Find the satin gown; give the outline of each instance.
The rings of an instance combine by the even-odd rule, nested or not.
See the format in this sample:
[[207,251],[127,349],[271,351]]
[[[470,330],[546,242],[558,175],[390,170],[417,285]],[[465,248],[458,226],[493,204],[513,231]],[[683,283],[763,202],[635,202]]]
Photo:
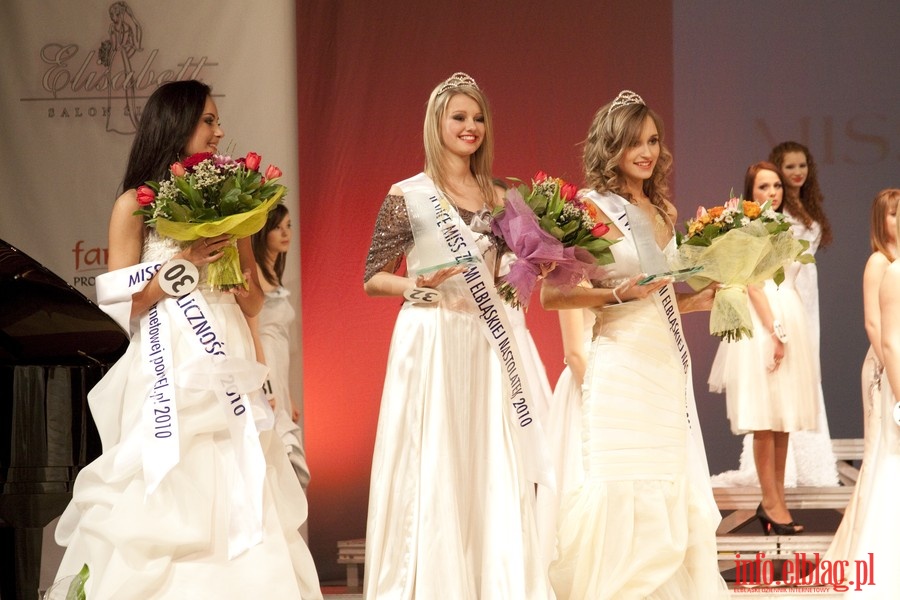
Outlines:
[[[455,276],[438,286],[443,296],[438,305],[402,303],[391,340],[373,455],[367,522],[364,597],[370,600],[447,598],[457,600],[493,599],[516,600],[548,598],[550,588],[541,565],[534,515],[534,485],[526,480],[504,392],[500,362],[479,327],[477,307],[467,298],[464,278]],[[403,196],[388,196],[380,211],[367,264],[367,277],[401,254],[417,260]],[[472,234],[492,269],[497,257],[496,240],[482,226]],[[477,215],[451,209],[459,227],[469,227]]]
[[878,468],[876,459],[879,451],[882,426],[882,415],[884,408],[882,393],[883,367],[878,360],[874,350],[870,347],[863,364],[861,375],[861,392],[864,420],[864,449],[861,465],[852,496],[845,510],[844,515],[825,556],[829,560],[844,560],[850,556],[866,517],[867,509],[871,502],[872,491],[875,480],[883,475]]
[[[61,517],[56,530],[56,541],[66,548],[56,579],[74,575],[86,562],[91,572],[85,588],[91,600],[130,600],[202,598],[254,598],[264,591],[267,597],[283,599],[321,599],[317,574],[310,552],[297,530],[307,518],[307,503],[279,439],[269,430],[258,434],[266,460],[263,501],[263,540],[232,559],[228,559],[228,500],[233,476],[235,448],[220,401],[212,391],[183,388],[178,378],[177,408],[180,432],[180,461],[162,480],[158,488],[145,499],[145,481],[139,454],[136,459],[128,442],[141,427],[141,409],[153,380],[144,368],[141,352],[141,329],[136,330],[124,355],[89,394],[90,408],[102,439],[103,454],[80,472],[75,480],[73,498]],[[246,320],[232,294],[209,290],[203,291],[231,357],[252,359],[253,346]],[[173,365],[187,375],[198,353],[179,329],[172,326]],[[180,248],[150,231],[141,260],[166,261]]]
[[[857,485],[859,492],[852,527],[846,540],[837,542],[844,546],[842,555],[837,555],[838,548],[834,543],[828,552],[828,558],[848,561],[845,583],[850,587],[844,595],[848,598],[895,598],[900,587],[900,570],[896,569],[900,561],[900,521],[897,517],[897,499],[900,495],[900,428],[894,420],[893,412],[897,399],[890,387],[887,377],[881,377],[881,393],[873,394],[873,409],[871,419],[867,419],[867,426],[879,428],[872,457],[866,465]],[[869,576],[868,584],[863,584],[863,572]]]
[[[557,555],[557,525],[560,500],[567,493],[581,485],[584,479],[584,469],[582,457],[582,389],[576,380],[570,367],[566,366],[561,373],[553,391],[549,412],[545,421],[545,430],[556,475],[556,489],[552,490],[542,486],[538,488],[536,504],[537,521],[543,559],[547,569]],[[584,328],[582,332],[585,356],[589,356],[595,316],[591,310],[581,309]]]
[[[720,517],[712,496],[698,422],[689,422],[688,414],[695,414],[692,386],[683,369],[682,358],[665,314],[652,297],[603,307],[599,312],[584,389],[582,447],[585,475],[584,484],[563,496],[558,525],[558,557],[549,567],[554,591],[561,600],[645,598],[674,599],[726,597],[727,589],[718,569],[715,533]],[[616,262],[609,269],[607,287],[612,287],[621,279],[641,272],[635,245],[628,236],[611,247]],[[674,239],[667,250],[674,251]]]

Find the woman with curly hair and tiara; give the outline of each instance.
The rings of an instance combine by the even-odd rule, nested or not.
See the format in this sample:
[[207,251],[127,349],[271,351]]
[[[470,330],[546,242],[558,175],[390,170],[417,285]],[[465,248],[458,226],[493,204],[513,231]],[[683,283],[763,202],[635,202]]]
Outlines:
[[[451,598],[455,599],[498,598],[545,599],[550,593],[545,570],[541,566],[533,509],[535,481],[541,479],[540,458],[528,455],[542,448],[535,440],[538,425],[518,349],[502,302],[495,291],[495,280],[505,246],[490,230],[490,211],[501,202],[502,191],[492,184],[493,130],[487,98],[469,75],[457,73],[435,87],[428,100],[424,125],[425,171],[392,186],[381,207],[365,267],[364,289],[368,295],[404,298],[391,341],[373,457],[367,523],[364,596],[369,599]],[[397,272],[405,257],[406,273]]]
[[646,274],[667,271],[667,257],[675,252],[674,225],[676,211],[669,199],[668,176],[673,159],[663,142],[662,120],[636,93],[624,91],[596,113],[583,148],[587,192],[581,200],[595,203],[610,226],[614,259],[603,280],[590,287],[555,288],[544,282],[541,297],[545,309],[589,308],[598,316],[583,389],[582,450],[585,470],[583,483],[562,497],[558,526],[558,556],[550,567],[550,578],[558,599],[663,598],[726,598],[728,591],[718,569],[715,532],[721,518],[713,498],[692,387],[691,364],[679,313],[709,309],[715,292],[710,288],[694,293],[676,294],[669,277],[647,281]]

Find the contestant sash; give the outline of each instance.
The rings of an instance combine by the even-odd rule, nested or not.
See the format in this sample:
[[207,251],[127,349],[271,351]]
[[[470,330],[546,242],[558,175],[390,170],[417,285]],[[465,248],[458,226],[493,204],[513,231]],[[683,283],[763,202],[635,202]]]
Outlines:
[[408,267],[411,272],[418,267],[427,269],[433,264],[469,264],[463,275],[465,295],[478,315],[480,330],[500,360],[506,392],[510,394],[509,412],[518,440],[518,449],[521,454],[525,477],[530,481],[555,488],[554,475],[542,428],[532,405],[533,398],[527,374],[522,371],[523,361],[503,303],[496,292],[494,278],[483,259],[470,230],[428,177],[420,174],[397,185],[403,190],[410,223],[416,246],[416,257]]
[[[254,417],[251,395],[259,393],[268,371],[266,367],[250,360],[228,357],[225,351],[225,340],[202,293],[197,290],[179,298],[168,298],[155,305],[141,317],[142,356],[145,370],[153,380],[143,405],[140,434],[122,440],[122,460],[126,461],[138,450],[141,456],[147,496],[153,493],[164,477],[180,460],[176,394],[176,387],[213,391],[218,398],[227,421],[237,466],[228,487],[229,522],[228,541],[229,559],[237,556],[262,540],[262,495],[266,466]],[[160,263],[144,263],[113,271],[98,277],[98,301],[102,309],[119,319],[126,319],[131,309],[131,296],[142,289],[160,267]],[[172,327],[176,327],[194,348],[194,356],[174,367],[171,352]],[[161,414],[172,418],[160,423]],[[161,436],[160,431],[171,433]]]
[[[673,285],[667,284],[659,289],[653,299],[661,317],[668,326],[674,347],[679,357],[684,377],[684,403],[689,434],[687,451],[691,457],[687,462],[690,477],[704,497],[709,506],[716,507],[709,481],[709,473],[693,390],[691,359],[683,330]],[[656,244],[651,224],[641,209],[632,206],[626,199],[611,193],[600,194],[594,190],[586,194],[617,226],[627,241],[633,244],[637,250],[642,269],[648,274],[663,272],[669,268],[663,253]],[[714,512],[718,514],[717,507]]]
[[[120,451],[116,457],[117,466],[123,468],[140,457],[145,485],[145,497],[153,493],[165,476],[180,461],[179,430],[171,341],[170,319],[168,311],[156,304],[140,317],[142,365],[144,371],[151,381],[142,405],[140,435],[126,435],[120,442]],[[100,308],[109,314],[128,332],[131,328],[130,314],[133,294],[141,291],[163,263],[147,262],[103,274],[97,277],[97,294]]]

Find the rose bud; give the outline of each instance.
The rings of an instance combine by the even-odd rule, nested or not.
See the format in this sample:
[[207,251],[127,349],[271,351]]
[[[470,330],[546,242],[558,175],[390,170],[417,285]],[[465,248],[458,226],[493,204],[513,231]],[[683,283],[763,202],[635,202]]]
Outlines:
[[570,183],[565,183],[560,190],[560,194],[563,199],[567,201],[571,201],[575,199],[577,195],[578,189],[574,184]]
[[183,177],[186,173],[184,166],[181,162],[174,162],[170,167],[170,171],[174,176],[179,177]]
[[267,168],[264,176],[266,180],[274,179],[282,176],[282,172],[279,168],[275,166],[270,164]]
[[539,183],[544,181],[548,179],[549,177],[546,173],[542,171],[538,171],[535,175],[533,179],[536,183]]
[[142,185],[137,188],[137,200],[140,206],[146,206],[152,204],[155,200],[155,193],[153,189],[146,185]]
[[600,222],[591,230],[591,234],[595,237],[601,237],[609,232],[609,228],[607,224]]
[[261,161],[261,156],[254,152],[249,152],[245,159],[245,164],[248,170],[258,171]]

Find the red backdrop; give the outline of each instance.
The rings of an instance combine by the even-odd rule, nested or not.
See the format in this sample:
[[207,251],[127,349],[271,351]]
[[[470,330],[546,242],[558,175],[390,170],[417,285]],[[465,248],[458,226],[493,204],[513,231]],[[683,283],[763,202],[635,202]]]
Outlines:
[[[432,87],[457,70],[472,74],[491,101],[496,135],[495,176],[528,179],[537,169],[581,183],[580,144],[596,109],[622,89],[636,90],[670,124],[667,142],[672,147],[673,84],[671,2],[605,2],[575,0],[549,7],[539,0],[485,2],[474,0],[435,4],[389,0],[371,3],[325,0],[299,0],[297,18],[300,173],[300,221],[305,429],[311,471],[309,537],[322,580],[339,579],[343,573],[336,563],[336,540],[364,537],[371,456],[390,337],[399,301],[366,297],[362,289],[363,266],[377,211],[391,184],[419,172],[423,168],[422,131],[425,104]],[[556,314],[544,312],[535,301],[527,318],[553,384],[563,366]]]

